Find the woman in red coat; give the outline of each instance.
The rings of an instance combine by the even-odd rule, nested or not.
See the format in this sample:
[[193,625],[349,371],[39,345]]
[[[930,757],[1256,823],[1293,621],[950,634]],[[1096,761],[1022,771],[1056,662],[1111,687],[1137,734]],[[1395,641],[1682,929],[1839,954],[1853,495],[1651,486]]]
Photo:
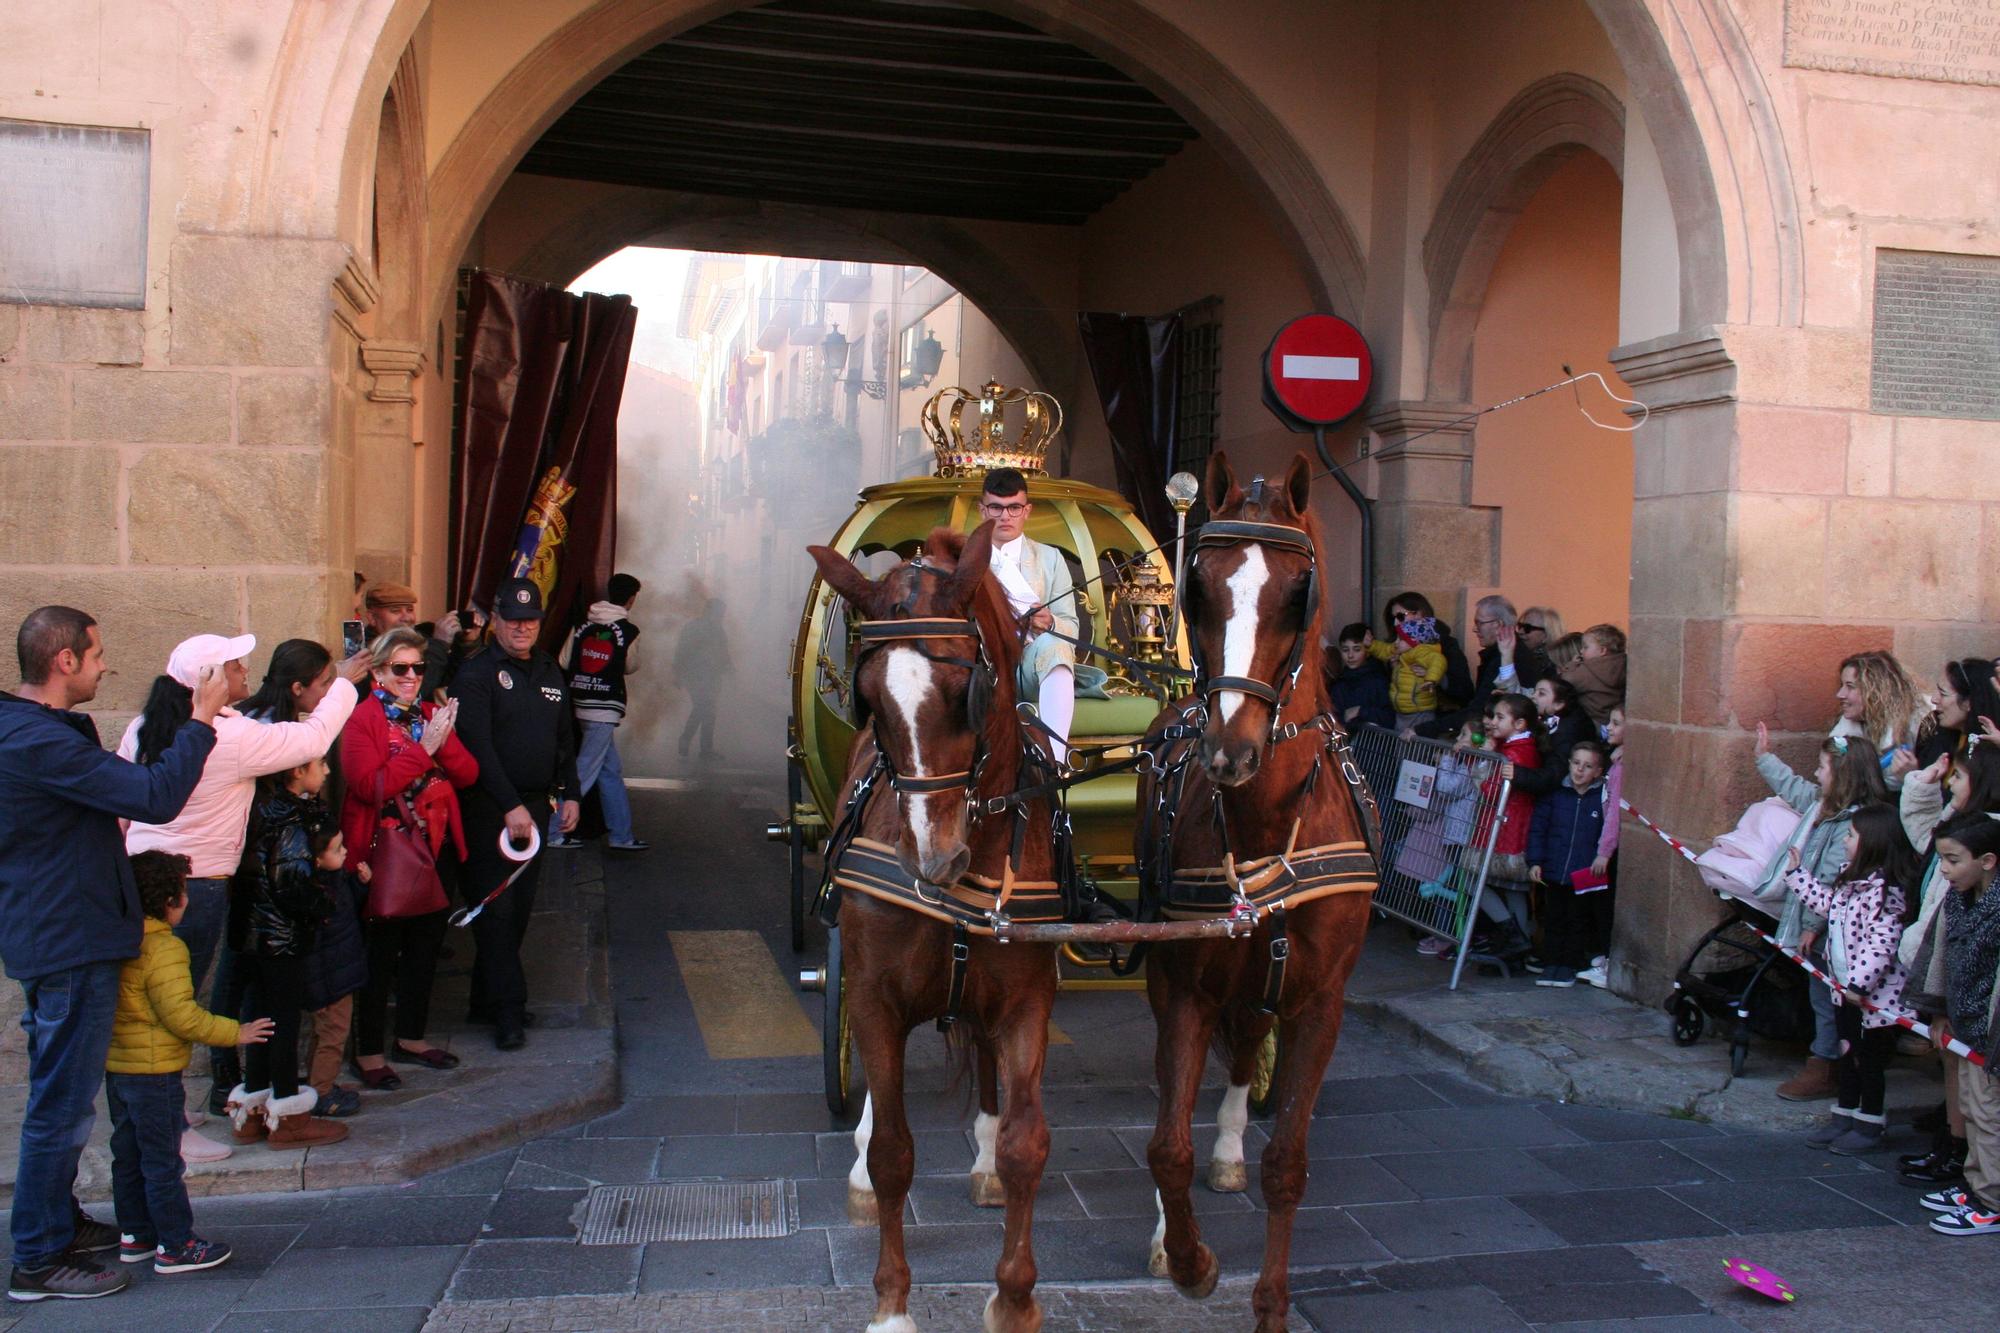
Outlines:
[[[415,630],[397,627],[372,643],[373,689],[356,708],[340,738],[345,794],[341,819],[350,871],[368,862],[380,820],[397,820],[395,801],[401,794],[424,827],[441,871],[449,875],[465,852],[457,792],[477,780],[478,763],[453,733],[457,706],[419,701],[426,641]],[[458,1057],[433,1047],[425,1038],[437,953],[447,926],[446,909],[422,916],[366,922],[369,979],[356,1000],[356,1073],[371,1090],[395,1090],[401,1080],[384,1058],[446,1070],[459,1064]],[[386,1010],[392,987],[396,1000],[396,1040],[386,1051]],[[443,850],[447,836],[455,846],[449,855]]]

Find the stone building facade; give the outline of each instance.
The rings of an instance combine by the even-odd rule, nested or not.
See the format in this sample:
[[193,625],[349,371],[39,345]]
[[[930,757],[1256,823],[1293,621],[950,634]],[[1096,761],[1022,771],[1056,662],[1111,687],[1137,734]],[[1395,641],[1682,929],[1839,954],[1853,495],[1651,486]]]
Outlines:
[[[101,615],[118,671],[103,706],[128,711],[174,640],[192,627],[331,636],[355,571],[410,579],[437,605],[444,594],[455,273],[469,261],[564,283],[608,252],[637,241],[924,264],[989,311],[1043,385],[1074,401],[1089,393],[1069,320],[1076,309],[1162,310],[1214,295],[1225,312],[1221,443],[1253,466],[1277,468],[1297,444],[1257,407],[1256,357],[1280,319],[1312,307],[1347,315],[1369,335],[1379,369],[1372,407],[1338,442],[1376,503],[1380,588],[1419,587],[1462,623],[1469,598],[1498,585],[1530,602],[1542,591],[1632,624],[1632,796],[1686,837],[1711,835],[1753,794],[1748,729],[1769,719],[1801,753],[1832,715],[1833,664],[1860,647],[1892,647],[1926,678],[1947,655],[2000,646],[2000,488],[1982,466],[1999,443],[1989,342],[2000,244],[2000,8],[1991,0],[1250,0],[989,0],[983,6],[1111,63],[1175,109],[1200,137],[1081,225],[1054,226],[817,207],[521,175],[514,168],[563,109],[634,55],[746,7],[728,0],[18,0],[0,12],[0,149],[31,154],[44,182],[68,170],[24,125],[144,130],[144,172],[106,185],[109,213],[143,228],[135,290],[119,309],[0,291],[0,607],[74,601]],[[1620,986],[1653,996],[1713,904],[1657,847],[1633,844],[1619,930]],[[1630,443],[1608,444],[1561,402],[1463,423],[1507,355],[1544,383],[1564,360],[1613,372],[1652,412]],[[1076,470],[1109,476],[1102,426],[1076,411]],[[60,191],[0,202],[14,222],[61,216]],[[1544,531],[1574,554],[1513,567],[1522,534]],[[1520,300],[1501,314],[1495,299],[1561,287],[1573,319]],[[1630,490],[1591,451],[1629,447]],[[1351,534],[1345,501],[1327,494],[1325,519]]]

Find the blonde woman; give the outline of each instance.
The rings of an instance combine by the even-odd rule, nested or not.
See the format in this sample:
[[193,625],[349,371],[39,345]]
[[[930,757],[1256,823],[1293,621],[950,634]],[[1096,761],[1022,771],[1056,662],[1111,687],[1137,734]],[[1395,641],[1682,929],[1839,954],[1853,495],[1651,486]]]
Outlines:
[[1904,775],[1920,766],[1914,748],[1919,738],[1919,730],[1930,710],[1919,686],[1891,653],[1877,650],[1854,654],[1841,662],[1836,696],[1841,712],[1829,734],[1870,740],[1881,754],[1886,779],[1892,788],[1899,789]]
[[1518,614],[1518,635],[1529,647],[1545,654],[1549,652],[1552,644],[1565,637],[1566,631],[1563,618],[1555,608],[1546,606],[1530,606]]

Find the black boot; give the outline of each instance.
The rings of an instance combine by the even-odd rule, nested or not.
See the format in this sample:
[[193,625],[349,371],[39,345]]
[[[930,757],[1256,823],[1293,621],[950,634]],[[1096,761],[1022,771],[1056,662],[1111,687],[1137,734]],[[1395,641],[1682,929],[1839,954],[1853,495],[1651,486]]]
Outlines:
[[232,1052],[218,1059],[212,1057],[213,1085],[208,1101],[208,1110],[211,1115],[222,1116],[228,1113],[227,1103],[229,1091],[244,1080],[238,1056]]
[[1526,959],[1532,950],[1532,942],[1516,921],[1509,919],[1491,931],[1490,950],[1494,955],[1511,963],[1516,963]]
[[1899,1176],[1903,1183],[1915,1186],[1952,1185],[1963,1181],[1968,1142],[1961,1138],[1948,1138],[1948,1142],[1922,1162],[1900,1168]]
[[1898,1156],[1897,1163],[1899,1169],[1912,1168],[1928,1164],[1937,1156],[1948,1148],[1950,1141],[1950,1136],[1946,1125],[1941,1122],[1929,1128],[1930,1138],[1929,1147],[1923,1152]]

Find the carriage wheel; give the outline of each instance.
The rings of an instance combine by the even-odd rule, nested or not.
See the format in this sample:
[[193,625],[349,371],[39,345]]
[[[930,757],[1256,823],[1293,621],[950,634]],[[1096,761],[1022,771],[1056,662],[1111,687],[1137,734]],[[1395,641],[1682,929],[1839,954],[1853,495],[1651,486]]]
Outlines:
[[1670,1011],[1671,1017],[1671,1037],[1677,1046],[1691,1046],[1701,1038],[1705,1025],[1705,1015],[1699,1003],[1691,996],[1683,994],[1674,998]]
[[790,934],[792,951],[796,954],[803,951],[805,942],[805,837],[799,816],[803,790],[803,775],[800,761],[794,758],[787,762],[787,814],[790,884]]
[[1249,1098],[1250,1109],[1260,1116],[1271,1114],[1276,1109],[1278,1081],[1278,1030],[1275,1021],[1260,1046],[1250,1085]]
[[823,1068],[826,1102],[834,1118],[844,1120],[849,1116],[854,1093],[854,1068],[851,1023],[845,994],[840,935],[838,927],[828,930],[827,962],[824,973],[822,1030]]

